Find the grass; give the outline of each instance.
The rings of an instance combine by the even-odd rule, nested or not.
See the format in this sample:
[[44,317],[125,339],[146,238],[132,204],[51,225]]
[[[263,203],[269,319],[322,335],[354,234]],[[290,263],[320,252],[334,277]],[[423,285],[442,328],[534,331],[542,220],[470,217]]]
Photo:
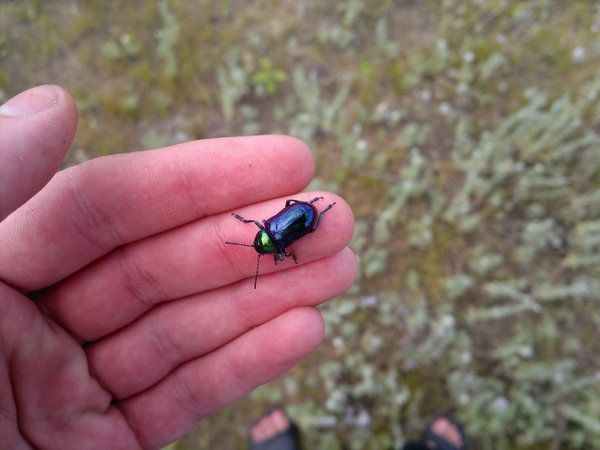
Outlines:
[[319,165],[313,186],[341,193],[353,207],[358,222],[353,247],[361,259],[360,277],[349,293],[322,308],[329,327],[324,345],[300,366],[227,410],[205,421],[173,448],[234,448],[242,446],[247,420],[274,402],[285,403],[304,429],[308,448],[387,448],[417,434],[432,413],[448,406],[464,423],[478,449],[590,448],[600,438],[598,361],[600,208],[599,101],[600,9],[594,1],[368,1],[318,2],[228,0],[219,3],[170,1],[135,3],[8,1],[0,6],[0,97],[5,98],[36,83],[57,82],[73,92],[81,112],[80,126],[67,164],[106,154],[164,145],[184,140],[229,135],[282,132],[301,137],[313,147]]

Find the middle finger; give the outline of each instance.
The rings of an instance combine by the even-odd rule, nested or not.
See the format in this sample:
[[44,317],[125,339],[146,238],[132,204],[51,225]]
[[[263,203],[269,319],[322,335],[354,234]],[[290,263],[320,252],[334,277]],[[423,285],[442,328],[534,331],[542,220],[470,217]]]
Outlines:
[[[257,228],[251,224],[243,224],[226,214],[218,214],[122,247],[40,294],[37,299],[50,314],[73,334],[86,341],[94,341],[123,327],[160,303],[216,288],[255,274],[256,254],[253,249],[226,245],[225,241],[251,243]],[[335,201],[336,205],[321,223],[317,232],[293,244],[298,250],[300,264],[337,253],[347,245],[353,233],[353,219],[351,209],[341,198],[329,193],[303,193],[298,196],[302,199],[323,195],[328,203]],[[284,199],[277,199],[235,211],[249,218],[268,218],[283,205]],[[261,274],[289,267],[292,262],[287,261],[276,266],[264,257]],[[262,292],[259,279],[258,292]],[[248,288],[252,290],[252,284],[248,281]]]

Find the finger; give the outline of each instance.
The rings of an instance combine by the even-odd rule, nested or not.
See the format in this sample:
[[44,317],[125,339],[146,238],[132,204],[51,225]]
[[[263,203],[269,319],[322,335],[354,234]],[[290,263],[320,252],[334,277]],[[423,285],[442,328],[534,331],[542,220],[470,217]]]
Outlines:
[[158,447],[163,446],[181,436],[200,420],[248,394],[254,389],[289,369],[318,345],[323,336],[323,322],[318,312],[312,306],[293,309],[254,329],[221,348],[203,357],[184,364],[158,384],[146,391],[122,402],[119,407],[138,436],[143,446]]
[[6,448],[15,449],[29,449],[31,448],[21,434],[21,430],[19,430],[16,406],[13,396],[8,393],[12,392],[9,363],[2,349],[0,349],[0,377],[0,390],[4,395],[0,396],[0,436],[2,436],[2,441]]
[[[1,353],[9,362],[11,387],[18,414],[18,430],[26,436],[33,448],[80,448],[83,441],[95,448],[105,448],[100,445],[94,445],[95,440],[109,436],[116,442],[122,442],[125,448],[137,448],[135,437],[117,409],[111,407],[112,396],[95,380],[90,377],[84,351],[67,333],[42,316],[33,302],[14,290],[0,283],[0,335]],[[3,391],[1,397],[6,397],[9,391]]]
[[59,86],[43,85],[25,91],[0,106],[0,221],[24,203],[43,187],[57,171],[72,141],[77,121],[77,113],[75,105],[69,94]]
[[356,258],[350,249],[346,248],[337,254],[302,266],[264,276],[261,280],[261,286],[266,294],[250,289],[246,280],[215,290],[169,303],[153,310],[135,323],[87,348],[87,352],[91,373],[118,398],[125,398],[142,391],[153,385],[183,363],[219,348],[247,331],[268,321],[290,309],[301,306],[315,306],[346,291],[353,282],[357,268]]
[[[243,224],[227,213],[215,215],[124,247],[46,291],[36,299],[58,321],[75,335],[87,341],[92,341],[111,333],[134,320],[159,303],[219,287],[249,277],[254,277],[258,254],[251,248],[227,245],[225,241],[252,242],[258,228],[252,224]],[[336,202],[336,206],[327,212],[317,231],[302,238],[290,247],[298,254],[299,262],[304,263],[337,253],[347,245],[353,233],[353,220],[352,211],[342,198],[329,193],[304,193],[298,196],[308,200],[318,194],[324,196],[328,202]],[[285,204],[285,197],[238,210],[249,217],[270,217]],[[261,274],[290,267],[293,263],[290,259],[275,266],[271,256],[266,254],[262,261]],[[257,293],[262,294],[266,291],[259,283]],[[247,288],[252,291],[253,281],[247,280]]]
[[298,140],[280,135],[196,141],[159,150],[103,157],[61,172],[34,198],[0,224],[0,278],[26,292],[53,284],[119,246],[178,226],[204,216],[298,191],[310,181],[314,168],[311,151]]

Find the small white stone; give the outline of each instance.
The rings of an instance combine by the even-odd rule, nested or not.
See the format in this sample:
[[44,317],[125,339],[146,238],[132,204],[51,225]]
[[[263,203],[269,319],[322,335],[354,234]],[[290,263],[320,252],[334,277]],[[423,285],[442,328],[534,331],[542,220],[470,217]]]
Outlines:
[[573,50],[571,54],[571,58],[573,62],[577,62],[580,61],[585,58],[586,54],[586,50],[582,46],[578,46],[573,49]]
[[491,406],[495,411],[499,411],[500,412],[504,411],[509,407],[509,403],[507,399],[504,397],[498,397],[492,402]]

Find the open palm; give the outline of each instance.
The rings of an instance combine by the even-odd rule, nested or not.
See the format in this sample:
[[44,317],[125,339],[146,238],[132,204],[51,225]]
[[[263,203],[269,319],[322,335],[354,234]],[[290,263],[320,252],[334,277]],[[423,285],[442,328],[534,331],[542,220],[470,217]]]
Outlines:
[[[357,262],[347,246],[353,230],[353,215],[344,200],[327,192],[295,194],[308,184],[315,168],[310,151],[296,139],[278,136],[218,139],[192,142],[162,149],[104,157],[64,170],[52,177],[74,135],[77,114],[69,95],[58,87],[46,86],[28,91],[0,110],[0,219],[0,312],[0,433],[7,448],[158,448],[178,438],[199,420],[215,412],[293,366],[320,342],[324,327],[315,306],[344,291],[353,281]],[[318,195],[337,205],[326,214],[318,230],[292,245],[300,264],[287,261],[276,265],[264,257],[256,291],[252,288],[257,254],[250,248],[225,245],[225,241],[251,243],[258,228],[233,219],[231,212],[262,221],[282,209],[286,198],[310,199]]]

